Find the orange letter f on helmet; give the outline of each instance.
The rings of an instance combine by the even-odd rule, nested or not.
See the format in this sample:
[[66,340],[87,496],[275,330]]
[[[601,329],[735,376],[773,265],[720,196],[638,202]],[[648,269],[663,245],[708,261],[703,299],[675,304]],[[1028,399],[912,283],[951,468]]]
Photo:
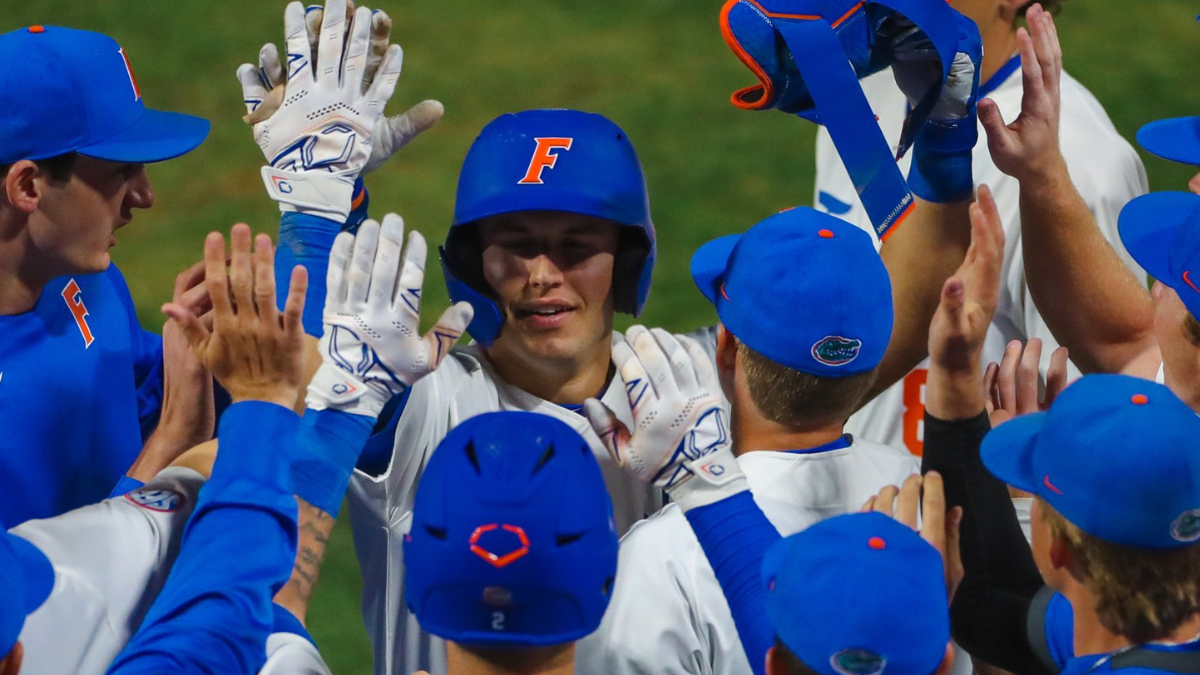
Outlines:
[[558,149],[569,151],[572,145],[573,139],[564,137],[551,137],[549,138],[535,138],[537,145],[524,178],[520,180],[517,184],[543,184],[542,174],[545,169],[552,169],[555,165],[559,155],[550,151]]

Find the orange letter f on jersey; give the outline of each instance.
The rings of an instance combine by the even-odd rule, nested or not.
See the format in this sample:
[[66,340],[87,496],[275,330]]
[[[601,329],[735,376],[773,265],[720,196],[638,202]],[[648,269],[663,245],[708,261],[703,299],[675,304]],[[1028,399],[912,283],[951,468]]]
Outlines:
[[86,320],[89,313],[81,298],[82,292],[76,281],[72,278],[62,291],[62,296],[75,320],[85,343],[85,350],[93,343],[94,337]]
[[558,149],[569,151],[573,142],[573,138],[559,137],[552,137],[548,138],[535,138],[537,145],[524,178],[517,184],[543,184],[542,176],[543,170],[554,168],[559,155],[550,151]]

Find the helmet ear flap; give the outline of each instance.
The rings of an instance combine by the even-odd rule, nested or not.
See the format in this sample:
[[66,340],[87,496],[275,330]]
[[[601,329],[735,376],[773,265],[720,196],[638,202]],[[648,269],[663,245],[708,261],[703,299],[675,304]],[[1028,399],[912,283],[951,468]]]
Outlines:
[[645,233],[641,229],[630,227],[622,227],[618,249],[614,258],[613,281],[613,295],[615,311],[635,316],[640,314],[642,301],[641,294],[641,281],[646,264],[652,265],[651,248]]

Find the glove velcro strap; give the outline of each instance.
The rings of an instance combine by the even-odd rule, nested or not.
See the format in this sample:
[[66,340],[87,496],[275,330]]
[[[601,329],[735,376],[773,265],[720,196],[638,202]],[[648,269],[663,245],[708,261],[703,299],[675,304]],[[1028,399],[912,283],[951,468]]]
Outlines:
[[351,211],[355,183],[335,174],[314,172],[291,172],[264,166],[262,170],[263,180],[270,197],[280,205],[281,211],[305,213],[322,217],[341,223],[346,221]]
[[677,482],[673,485],[667,491],[673,502],[678,503],[684,512],[719,501],[748,489],[746,478],[730,449],[724,449],[685,463],[687,470],[692,474],[691,478]]
[[315,410],[332,409],[373,418],[377,418],[387,401],[377,391],[343,370],[324,362],[318,369],[307,390],[306,407]]

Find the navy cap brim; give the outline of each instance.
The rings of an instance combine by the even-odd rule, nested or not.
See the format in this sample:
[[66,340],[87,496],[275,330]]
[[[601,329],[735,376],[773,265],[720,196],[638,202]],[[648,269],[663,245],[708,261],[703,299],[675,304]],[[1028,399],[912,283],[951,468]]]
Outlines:
[[726,271],[729,259],[735,247],[743,235],[735,234],[720,237],[704,244],[692,256],[690,269],[693,280],[700,291],[714,306]]
[[984,437],[980,450],[982,460],[985,466],[996,478],[1013,487],[1036,494],[1044,492],[1041,483],[1035,478],[1032,463],[1034,445],[1045,424],[1048,412],[1030,414],[1018,417],[994,429]]
[[1200,165],[1200,117],[1187,117],[1154,121],[1147,124],[1138,131],[1136,137],[1140,146],[1149,152],[1165,159],[1187,164]]
[[199,146],[206,138],[210,129],[209,120],[185,114],[146,109],[144,115],[134,124],[115,135],[93,144],[78,149],[79,154],[108,161],[133,163],[150,163],[164,161],[184,155]]
[[1171,273],[1169,260],[1171,245],[1179,228],[1200,209],[1200,196],[1181,192],[1158,192],[1136,197],[1121,210],[1118,223],[1119,237],[1131,256],[1151,276],[1169,286],[1174,287],[1176,281]]

